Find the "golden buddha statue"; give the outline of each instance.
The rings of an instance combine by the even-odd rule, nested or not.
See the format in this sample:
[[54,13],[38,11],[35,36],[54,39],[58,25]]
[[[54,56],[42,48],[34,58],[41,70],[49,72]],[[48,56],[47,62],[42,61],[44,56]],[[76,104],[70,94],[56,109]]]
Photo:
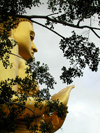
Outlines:
[[[18,45],[17,45],[10,51],[14,54],[11,54],[9,59],[13,66],[10,69],[9,67],[6,69],[4,68],[2,63],[0,60],[0,81],[5,80],[9,78],[13,78],[13,80],[17,76],[21,77],[22,79],[26,77],[27,75],[25,72],[28,65],[26,65],[26,62],[31,58],[33,58],[34,53],[38,51],[34,43],[33,42],[35,34],[34,29],[33,31],[33,26],[30,20],[22,18],[19,18],[19,23],[14,28],[9,31],[9,40],[14,40],[16,41]],[[52,112],[48,112],[51,114],[47,115],[44,114],[47,108],[48,109],[50,108],[47,106],[48,100],[41,100],[40,105],[41,107],[42,105],[41,111],[40,109],[35,107],[36,102],[37,104],[38,95],[37,96],[37,98],[32,96],[31,97],[31,93],[37,93],[39,88],[37,84],[36,86],[36,92],[34,92],[30,89],[29,94],[28,92],[29,97],[25,101],[25,107],[26,107],[22,114],[16,121],[17,128],[16,128],[14,133],[30,133],[30,132],[26,127],[25,123],[24,122],[24,115],[28,113],[30,116],[34,114],[38,114],[36,116],[35,122],[32,123],[32,126],[33,125],[37,124],[38,126],[37,131],[32,133],[42,133],[42,131],[40,131],[40,123],[43,122],[43,123],[48,122],[52,123],[53,126],[51,132],[49,133],[52,133],[59,129],[62,125],[65,119],[61,119],[60,116],[59,118],[56,111]],[[60,103],[62,103],[66,108],[67,111],[67,106],[66,106],[68,102],[69,94],[72,88],[74,88],[74,85],[70,86],[69,86],[63,89],[59,92],[58,93],[53,95],[51,98],[50,102],[53,104],[53,100],[55,100],[59,99]],[[21,90],[24,93],[26,93],[20,85],[14,85],[12,88],[14,91],[19,93],[19,95]],[[9,112],[6,106],[5,105],[1,108],[6,112]],[[13,94],[12,101],[16,99],[16,96],[14,95]],[[0,27],[2,29],[3,29],[1,25]],[[0,30],[1,33],[3,31],[1,30]],[[30,109],[30,110],[28,109],[29,107]],[[65,116],[66,117],[66,113]],[[20,57],[22,58],[19,58]]]

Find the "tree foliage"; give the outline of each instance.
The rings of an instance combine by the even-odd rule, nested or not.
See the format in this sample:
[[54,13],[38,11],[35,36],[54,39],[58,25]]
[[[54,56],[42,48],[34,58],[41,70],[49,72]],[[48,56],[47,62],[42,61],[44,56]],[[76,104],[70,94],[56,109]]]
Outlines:
[[98,69],[98,65],[100,60],[99,56],[100,52],[98,47],[97,49],[93,42],[92,43],[88,42],[88,38],[77,35],[76,34],[74,31],[73,34],[71,37],[67,38],[64,40],[62,39],[60,43],[60,48],[63,52],[64,53],[64,57],[65,57],[70,60],[70,65],[71,65],[75,66],[71,68],[68,68],[68,71],[64,66],[62,69],[63,72],[61,76],[60,77],[64,82],[65,83],[69,83],[69,84],[73,82],[72,77],[78,77],[83,76],[83,72],[82,71],[86,66],[87,64],[92,71],[97,71]]
[[[74,30],[71,37],[64,37],[59,33],[54,30],[56,24],[60,24],[66,27],[67,26],[74,28],[81,29],[87,28],[93,32],[95,36],[100,37],[97,33],[100,28],[82,24],[83,21],[90,19],[94,15],[98,16],[98,22],[100,18],[100,1],[98,0],[50,0],[46,1],[47,9],[52,13],[45,16],[43,15],[25,15],[27,8],[31,9],[32,8],[39,7],[44,4],[42,0],[0,0],[0,22],[4,24],[8,31],[15,26],[12,23],[19,17],[28,18],[33,22],[39,25],[44,27],[58,35],[61,39],[59,46],[63,53],[64,57],[70,61],[70,67],[68,68],[65,66],[62,67],[62,73],[60,77],[63,81],[65,83],[69,84],[73,82],[73,78],[83,76],[84,71],[83,71],[87,64],[91,71],[97,71],[100,59],[100,50],[93,42],[89,42],[88,38],[81,35],[77,35]],[[21,97],[18,99],[20,103],[15,103],[15,101],[11,101],[12,96],[15,95],[18,97],[18,94],[12,91],[12,85],[16,85],[17,83],[22,87],[24,91],[29,93],[29,88],[31,88],[35,91],[36,84],[35,79],[37,79],[40,84],[45,84],[47,87],[38,92],[39,98],[36,103],[41,102],[41,99],[46,99],[46,100],[50,99],[49,88],[54,89],[53,85],[56,83],[51,75],[48,71],[48,66],[44,64],[40,66],[40,62],[33,62],[32,64],[28,64],[33,71],[32,76],[31,74],[32,80],[29,75],[30,69],[26,69],[27,76],[24,80],[17,77],[14,79],[9,79],[0,82],[0,108],[5,104],[10,111],[9,115],[6,114],[0,109],[0,129],[10,132],[15,130],[16,126],[15,122],[16,118],[20,116],[22,111],[25,109],[25,105],[24,100],[27,100],[28,95],[21,91]],[[8,38],[5,30],[3,35],[0,34],[0,48],[0,59],[2,62],[4,67],[6,68],[13,65],[9,61],[9,54],[12,54],[11,50],[16,44],[16,42],[12,43]],[[58,101],[53,101],[53,105],[51,102],[47,102],[51,112],[56,111],[58,114],[58,116],[63,118],[62,114],[65,114],[65,109],[63,105],[58,106]],[[27,128],[31,131],[37,130],[37,125],[32,126],[31,123],[35,121],[35,116],[33,111],[33,116],[28,116],[28,113],[25,117]],[[46,133],[47,131],[51,132],[52,126],[50,123],[41,123],[41,132]],[[47,21],[43,24],[34,20],[38,18],[44,19]],[[35,107],[39,107],[37,103]],[[44,113],[48,114],[48,110]],[[35,93],[33,96],[35,97]]]

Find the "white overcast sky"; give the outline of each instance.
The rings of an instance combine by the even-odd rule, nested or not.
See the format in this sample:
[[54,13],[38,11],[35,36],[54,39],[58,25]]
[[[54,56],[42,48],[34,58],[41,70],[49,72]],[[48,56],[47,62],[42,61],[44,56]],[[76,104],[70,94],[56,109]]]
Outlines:
[[[84,71],[84,76],[81,78],[76,78],[73,83],[76,87],[71,91],[68,104],[68,110],[69,112],[63,125],[61,129],[60,129],[55,133],[100,133],[100,67],[99,65],[98,72],[91,72],[88,68],[88,66]],[[43,63],[48,64],[50,71],[50,73],[54,76],[57,83],[57,85],[55,85],[55,90],[51,90],[52,95],[67,86],[67,84],[63,84],[59,77],[61,73],[61,69],[64,65],[68,67],[69,65],[68,61],[63,57],[63,53],[62,52],[59,48],[59,42],[61,38],[44,28],[35,24],[33,24],[34,29],[36,34],[34,42],[38,49],[38,51],[35,55],[36,59],[36,61],[41,61],[41,63]],[[40,7],[42,8],[37,8],[29,10],[26,12],[30,15],[48,15],[48,12],[45,6]],[[56,30],[61,34],[67,37],[71,35],[71,31],[75,30],[74,28],[64,27],[61,25],[57,25],[55,29]],[[94,35],[90,32],[89,36],[90,40],[91,41],[95,42],[98,47],[100,46],[100,40]],[[79,30],[76,31],[81,34],[80,35],[84,33],[86,34],[87,29],[83,30],[85,31]],[[97,22],[93,22],[92,26],[95,26]],[[36,20],[39,22],[42,20],[38,19]],[[85,22],[89,24],[89,21]],[[42,88],[42,86],[39,87]]]

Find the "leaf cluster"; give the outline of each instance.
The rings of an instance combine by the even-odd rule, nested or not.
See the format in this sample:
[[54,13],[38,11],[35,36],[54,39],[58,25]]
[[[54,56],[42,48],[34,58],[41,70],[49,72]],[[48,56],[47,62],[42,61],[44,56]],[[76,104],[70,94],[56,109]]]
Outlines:
[[83,70],[87,64],[92,71],[96,71],[98,70],[98,66],[100,59],[99,54],[100,56],[100,49],[97,47],[96,47],[94,43],[89,43],[87,38],[86,37],[82,37],[82,35],[76,35],[75,31],[71,37],[64,39],[66,40],[62,39],[61,38],[60,44],[60,48],[63,52],[64,53],[64,57],[66,57],[66,59],[70,60],[70,65],[73,65],[73,67],[68,68],[68,70],[64,67],[62,68],[62,72],[63,71],[61,76],[59,77],[65,82],[63,83],[67,82],[67,84],[73,83],[72,82],[72,77],[74,77],[74,78],[78,76],[78,77],[83,76],[82,68]]
[[39,97],[42,99],[50,99],[50,96],[49,89],[54,89],[54,84],[56,84],[56,83],[53,76],[49,73],[49,68],[46,63],[45,65],[43,62],[42,66],[39,61],[35,62],[35,57],[34,60],[30,65],[30,67],[33,72],[32,77],[34,78],[32,79],[37,79],[38,82],[41,86],[42,84],[46,86],[46,88],[39,90]]
[[89,1],[85,0],[48,0],[47,5],[48,3],[48,9],[50,9],[53,13],[57,12],[62,15],[57,16],[57,19],[62,21],[71,22],[71,23],[75,20],[81,20],[89,18],[95,14],[96,12],[99,16],[100,14],[100,1],[98,0],[87,0]]
[[16,43],[13,39],[11,40],[8,39],[7,34],[2,34],[4,35],[0,36],[0,60],[2,60],[3,66],[7,69],[8,66],[12,67],[12,65],[9,61],[9,58],[11,53],[11,49],[15,46],[16,46]]
[[31,68],[33,72],[33,78],[35,75],[37,79],[41,85],[43,84],[47,85],[47,88],[54,89],[53,84],[57,83],[56,82],[55,83],[54,78],[49,72],[49,68],[46,63],[45,65],[43,62],[42,66],[39,61],[35,62],[35,58],[34,60],[31,64]]
[[6,21],[10,15],[11,16],[16,17],[17,14],[21,14],[26,13],[26,8],[30,8],[31,10],[32,6],[39,6],[41,4],[40,0],[8,0],[10,1],[6,0],[1,0],[0,3],[0,14],[2,19]]

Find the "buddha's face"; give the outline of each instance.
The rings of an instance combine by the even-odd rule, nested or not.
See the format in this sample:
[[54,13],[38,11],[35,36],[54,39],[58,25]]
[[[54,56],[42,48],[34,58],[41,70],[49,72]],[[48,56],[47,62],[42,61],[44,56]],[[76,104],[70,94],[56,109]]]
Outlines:
[[34,32],[33,27],[30,22],[26,21],[21,21],[23,22],[20,22],[18,26],[16,27],[18,28],[13,29],[12,33],[13,31],[13,37],[18,44],[19,48],[19,55],[23,57],[24,59],[29,60],[31,58],[33,58],[34,52],[37,52],[37,49],[34,43],[33,42],[35,33]]

